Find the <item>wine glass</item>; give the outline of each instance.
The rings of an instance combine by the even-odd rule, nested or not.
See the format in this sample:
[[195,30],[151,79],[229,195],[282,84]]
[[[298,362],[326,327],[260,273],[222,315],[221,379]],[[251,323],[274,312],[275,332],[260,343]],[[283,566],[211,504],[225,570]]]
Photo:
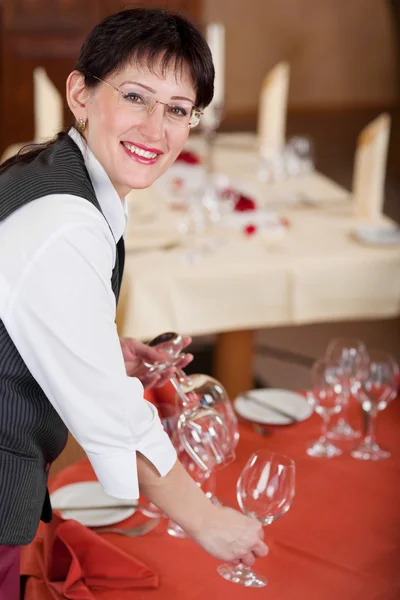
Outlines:
[[368,362],[368,353],[364,342],[356,339],[337,338],[331,341],[326,351],[325,357],[327,361],[339,364],[342,372],[340,378],[342,389],[340,400],[342,407],[340,418],[334,426],[330,427],[327,433],[327,437],[337,440],[352,440],[360,437],[361,433],[353,428],[349,422],[349,399],[352,391],[355,392],[361,381],[365,373],[365,369]]
[[376,443],[376,421],[378,413],[386,408],[389,403],[395,398],[398,392],[398,384],[399,368],[393,356],[385,352],[378,350],[371,350],[369,353],[369,363],[366,375],[362,382],[361,387],[358,391],[357,398],[368,417],[365,435],[357,447],[351,451],[351,457],[363,460],[380,460],[388,458],[391,453],[383,449]]
[[[265,450],[257,450],[250,458],[241,473],[237,485],[237,497],[240,508],[246,515],[258,519],[264,526],[269,525],[288,511],[292,503],[295,493],[295,465],[294,461],[283,455]],[[247,587],[262,587],[268,584],[264,577],[253,572],[250,568],[241,563],[236,566],[226,564],[220,565],[217,569],[220,575],[231,582],[239,583]]]
[[293,136],[288,140],[284,150],[286,170],[289,176],[295,176],[310,173],[314,170],[315,163],[314,154],[314,144],[311,138],[307,136]]
[[160,374],[166,369],[178,363],[180,359],[180,354],[184,346],[184,342],[183,337],[175,332],[166,332],[156,336],[147,344],[152,347],[156,347],[158,351],[160,351],[166,354],[166,358],[162,361],[157,361],[153,363],[144,363],[149,370],[149,372]]
[[342,450],[327,440],[327,434],[328,424],[332,416],[341,412],[342,408],[339,397],[342,392],[342,385],[340,379],[341,370],[339,365],[330,362],[319,358],[314,364],[311,370],[311,377],[312,387],[307,394],[307,400],[317,414],[321,416],[323,420],[323,427],[319,439],[308,446],[306,451],[309,456],[315,457],[330,458],[342,454]]
[[[187,377],[182,370],[177,369],[178,375],[170,380],[178,394],[181,408],[181,414],[178,420],[177,427],[178,433],[183,446],[194,461],[205,471],[211,472],[220,467],[230,464],[235,459],[234,446],[234,437],[231,437],[231,427],[226,425],[224,416],[212,408],[199,404],[197,396],[190,393],[190,388],[186,392],[179,382]],[[167,367],[176,365],[179,361],[179,354],[183,347],[183,337],[174,332],[167,332],[156,337],[148,344],[161,350],[167,354],[167,358],[153,365],[146,365],[160,373]]]
[[[203,374],[193,374],[187,375],[182,369],[176,369],[174,377],[173,386],[177,385],[176,400],[177,404],[183,404],[189,399],[192,406],[200,406],[204,408],[211,408],[217,411],[223,418],[230,432],[235,447],[236,447],[240,437],[237,417],[235,413],[227,393],[222,384],[211,376]],[[180,396],[183,391],[184,397]]]

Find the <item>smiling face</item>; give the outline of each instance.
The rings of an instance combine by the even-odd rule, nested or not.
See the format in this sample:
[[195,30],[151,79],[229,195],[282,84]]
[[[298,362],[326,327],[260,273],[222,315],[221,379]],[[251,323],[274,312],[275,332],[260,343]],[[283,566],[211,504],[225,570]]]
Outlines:
[[[106,171],[118,194],[123,197],[132,189],[140,189],[148,187],[171,166],[181,151],[188,137],[189,127],[182,120],[185,111],[189,110],[195,103],[196,95],[194,87],[187,71],[177,72],[172,69],[163,74],[160,67],[154,66],[152,70],[136,65],[128,65],[88,90],[84,87],[83,78],[77,71],[70,75],[67,92],[70,107],[76,119],[83,118],[87,124],[84,135],[91,150]],[[143,107],[143,100],[155,105],[148,113]],[[175,108],[171,110],[165,104],[173,105]]]

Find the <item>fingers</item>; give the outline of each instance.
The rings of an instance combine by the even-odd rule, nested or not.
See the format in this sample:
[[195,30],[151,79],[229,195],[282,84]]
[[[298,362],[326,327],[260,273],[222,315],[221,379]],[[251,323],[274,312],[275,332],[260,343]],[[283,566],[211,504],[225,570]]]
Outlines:
[[257,542],[257,543],[252,549],[252,553],[257,557],[264,557],[268,555],[269,549],[267,545],[262,541],[261,540]]
[[148,376],[142,379],[142,383],[144,388],[148,390],[149,389],[151,389],[155,387],[159,387],[159,382],[161,378],[160,375],[156,374],[154,375]]
[[189,336],[184,336],[182,339],[183,344],[183,348],[185,348],[191,344],[192,342],[192,338]]
[[248,552],[242,557],[240,562],[241,562],[246,566],[250,567],[254,564],[255,560],[255,557],[253,553],[252,552]]
[[192,354],[188,353],[183,353],[182,355],[181,353],[180,359],[177,364],[176,367],[182,369],[186,367],[193,359],[194,357]]

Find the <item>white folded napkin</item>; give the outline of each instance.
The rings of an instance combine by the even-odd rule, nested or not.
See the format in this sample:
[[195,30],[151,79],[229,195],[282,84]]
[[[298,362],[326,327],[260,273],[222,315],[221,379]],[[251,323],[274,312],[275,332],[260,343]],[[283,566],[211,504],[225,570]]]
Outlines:
[[387,113],[383,113],[363,129],[358,138],[353,176],[353,194],[355,210],[355,216],[360,219],[368,221],[376,221],[380,219],[383,210],[385,178],[391,119]]
[[259,145],[262,153],[271,155],[279,153],[284,149],[285,141],[288,91],[289,87],[290,71],[289,63],[281,62],[273,68],[265,78],[263,82],[260,95],[258,115],[258,135]]
[[33,72],[34,86],[34,113],[35,133],[34,137],[35,141],[39,141],[54,137],[57,133],[63,129],[63,103],[61,95],[47,74],[43,67],[36,67]]

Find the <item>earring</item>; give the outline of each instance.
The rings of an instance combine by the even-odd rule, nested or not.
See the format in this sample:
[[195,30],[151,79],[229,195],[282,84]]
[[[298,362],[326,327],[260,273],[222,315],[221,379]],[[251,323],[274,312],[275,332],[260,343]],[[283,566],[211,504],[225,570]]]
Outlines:
[[86,127],[86,122],[83,118],[79,118],[77,126],[78,131],[81,133],[82,133],[85,131]]

